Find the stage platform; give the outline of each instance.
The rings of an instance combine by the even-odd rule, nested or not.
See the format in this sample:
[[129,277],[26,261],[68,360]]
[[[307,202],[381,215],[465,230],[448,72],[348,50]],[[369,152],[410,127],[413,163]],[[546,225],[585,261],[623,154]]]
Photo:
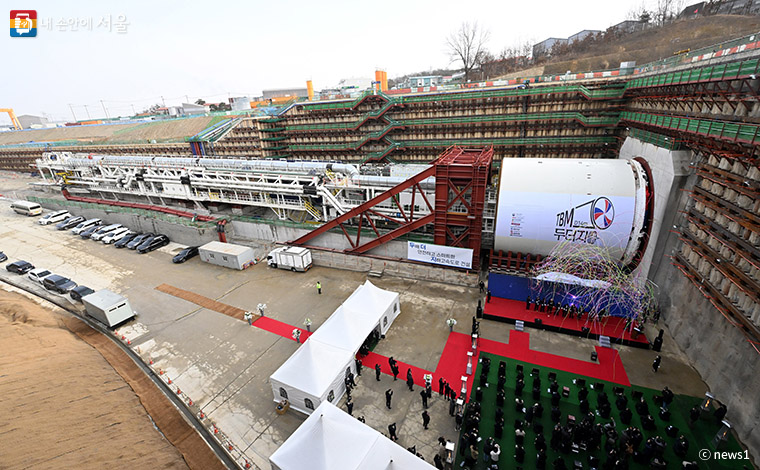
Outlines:
[[[645,335],[640,333],[635,339],[625,328],[626,318],[609,316],[601,322],[586,322],[586,316],[580,319],[574,318],[565,318],[560,315],[551,315],[533,310],[533,304],[530,311],[525,309],[525,301],[520,301],[496,297],[492,297],[490,303],[486,303],[484,307],[484,319],[512,323],[521,320],[528,326],[587,338],[598,339],[600,335],[609,336],[612,343],[648,349],[649,343]],[[588,333],[582,332],[584,327],[590,328]],[[541,324],[536,323],[536,319],[541,319]]]

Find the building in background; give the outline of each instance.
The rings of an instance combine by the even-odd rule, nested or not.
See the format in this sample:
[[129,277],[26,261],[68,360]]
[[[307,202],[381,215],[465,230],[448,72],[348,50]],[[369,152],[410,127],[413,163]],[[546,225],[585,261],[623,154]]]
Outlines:
[[38,116],[30,115],[19,115],[18,119],[23,129],[28,129],[48,127],[49,126],[49,122],[47,118]]
[[567,44],[569,39],[563,38],[556,38],[552,37],[538,43],[533,46],[532,53],[534,60],[551,55],[551,51],[554,46],[558,44]]
[[570,44],[584,40],[586,37],[600,33],[602,32],[598,30],[583,30],[568,37],[568,43]]

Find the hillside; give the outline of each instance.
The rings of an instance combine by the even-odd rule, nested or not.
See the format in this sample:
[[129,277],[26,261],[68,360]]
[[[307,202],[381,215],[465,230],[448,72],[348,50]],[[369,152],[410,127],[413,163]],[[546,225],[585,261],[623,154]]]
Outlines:
[[630,34],[608,42],[602,41],[591,45],[588,50],[581,53],[572,53],[551,59],[544,64],[544,74],[555,74],[564,73],[569,70],[573,72],[600,70],[615,68],[623,61],[635,61],[639,65],[672,56],[674,52],[689,49],[694,50],[755,33],[760,32],[760,16],[717,15],[692,19],[680,20],[667,25]]

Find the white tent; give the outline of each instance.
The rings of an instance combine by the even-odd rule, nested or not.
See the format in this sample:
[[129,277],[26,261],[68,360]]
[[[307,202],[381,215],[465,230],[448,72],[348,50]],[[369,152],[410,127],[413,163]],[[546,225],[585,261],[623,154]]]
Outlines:
[[345,392],[345,385],[344,381],[347,369],[354,373],[356,368],[351,351],[327,344],[310,337],[270,378],[274,396],[274,401],[278,402],[284,399],[289,401],[291,407],[306,414],[310,413],[324,401],[336,402]]
[[378,288],[368,281],[354,291],[351,295],[305,343],[270,377],[275,402],[288,399],[292,408],[307,414],[311,412],[324,401],[337,402],[345,392],[344,381],[348,371],[356,374],[354,358],[360,347],[375,329],[384,335],[400,311],[399,294]]
[[327,402],[323,402],[286,441],[269,458],[273,470],[292,470],[308,468],[314,470],[431,470],[432,466],[391,441],[383,435]]
[[376,325],[380,325],[380,333],[385,334],[393,321],[400,312],[399,293],[382,289],[375,286],[370,281],[366,281],[365,283],[355,290],[343,304],[343,306],[351,310],[364,313],[371,318],[372,318]]

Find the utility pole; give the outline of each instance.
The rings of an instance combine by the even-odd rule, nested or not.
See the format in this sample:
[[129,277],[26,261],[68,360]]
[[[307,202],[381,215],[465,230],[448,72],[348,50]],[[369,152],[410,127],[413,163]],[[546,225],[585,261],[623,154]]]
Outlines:
[[102,106],[105,113],[107,119],[111,118],[110,117],[107,110],[103,100],[100,100]]
[[69,104],[70,109],[72,113],[73,119],[76,123],[77,119],[74,112],[72,104]]
[[131,106],[133,112],[133,116],[137,114],[135,108],[133,104]]
[[88,105],[84,104],[86,105],[83,105],[86,111],[86,113],[89,121],[90,119],[91,121],[91,117],[88,109]]
[[162,101],[163,105],[163,107],[166,107],[165,100],[163,96],[161,96]]
[[189,104],[190,102],[188,95],[185,95],[185,99],[186,98],[185,102]]

